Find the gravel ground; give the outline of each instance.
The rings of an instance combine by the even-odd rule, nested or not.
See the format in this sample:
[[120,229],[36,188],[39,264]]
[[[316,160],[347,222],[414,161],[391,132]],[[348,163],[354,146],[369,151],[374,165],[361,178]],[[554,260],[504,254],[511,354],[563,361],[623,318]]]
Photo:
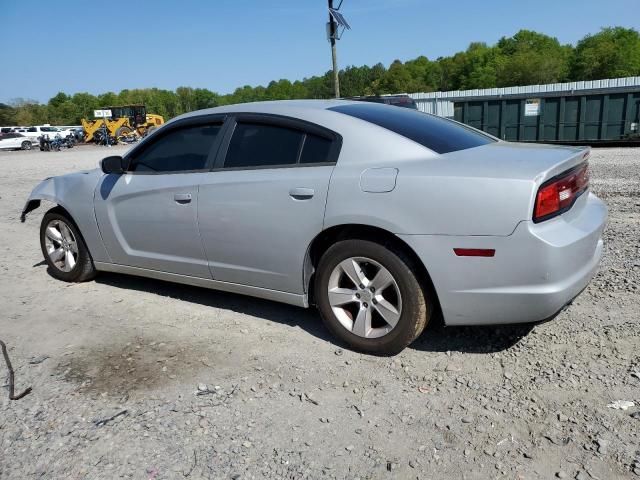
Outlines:
[[[3,251],[0,281],[0,338],[6,342],[16,371],[17,391],[32,385],[33,393],[18,401],[8,401],[6,387],[0,389],[0,479],[52,478],[219,479],[279,478],[525,479],[551,478],[600,479],[640,478],[640,151],[636,149],[594,149],[591,163],[593,188],[610,206],[610,219],[605,234],[605,255],[597,277],[571,307],[553,321],[539,326],[453,328],[429,327],[414,345],[395,357],[383,358],[353,353],[332,341],[315,312],[241,296],[111,274],[83,284],[64,284],[47,275],[38,244],[38,227],[44,208],[33,213],[23,225],[17,218],[30,189],[42,178],[94,166],[107,151],[93,146],[59,153],[25,152],[0,153],[0,247]],[[619,399],[636,403],[626,410],[607,407]],[[5,375],[0,359],[0,388]]]

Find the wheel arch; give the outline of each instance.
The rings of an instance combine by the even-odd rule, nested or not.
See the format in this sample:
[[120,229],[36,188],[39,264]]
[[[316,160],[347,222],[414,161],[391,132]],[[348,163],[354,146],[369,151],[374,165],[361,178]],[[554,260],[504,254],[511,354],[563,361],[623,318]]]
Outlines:
[[398,250],[407,255],[417,270],[419,280],[429,296],[434,308],[433,313],[440,315],[441,310],[436,289],[426,266],[412,248],[403,240],[391,232],[379,227],[363,224],[339,224],[326,229],[319,233],[312,241],[307,250],[304,267],[304,286],[309,298],[309,303],[313,305],[313,284],[317,265],[321,257],[329,247],[339,241],[346,240],[358,239],[376,242],[384,246],[391,246],[394,250]]
[[51,208],[50,208],[44,212],[44,215],[51,213],[56,213],[61,215],[69,219],[73,224],[77,230],[83,241],[89,253],[89,255],[93,260],[93,256],[90,248],[78,223],[74,218],[72,214],[62,205],[58,203],[54,202],[50,202]]

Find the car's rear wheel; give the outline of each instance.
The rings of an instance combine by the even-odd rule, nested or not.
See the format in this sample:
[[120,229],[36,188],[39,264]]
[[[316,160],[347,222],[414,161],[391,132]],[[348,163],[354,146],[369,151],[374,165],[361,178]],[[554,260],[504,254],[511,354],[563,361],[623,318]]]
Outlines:
[[81,235],[74,223],[65,216],[56,212],[48,212],[43,218],[40,230],[40,238],[42,251],[46,262],[50,269],[51,275],[60,280],[68,282],[80,282],[89,280],[95,276],[96,272],[91,256]]
[[380,354],[395,354],[405,348],[422,333],[429,319],[431,308],[416,273],[417,269],[402,251],[388,248],[376,243],[363,240],[344,240],[336,243],[325,252],[318,265],[315,287],[315,299],[326,326],[336,336],[357,350]]
[[32,149],[32,145],[30,141],[23,141],[21,145],[22,150],[30,150]]

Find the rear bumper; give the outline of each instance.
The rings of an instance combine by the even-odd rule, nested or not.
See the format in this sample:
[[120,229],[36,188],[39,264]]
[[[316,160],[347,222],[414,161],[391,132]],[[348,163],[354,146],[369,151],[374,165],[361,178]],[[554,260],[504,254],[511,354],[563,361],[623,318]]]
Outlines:
[[[606,205],[591,193],[580,198],[572,210],[554,219],[538,224],[528,221],[521,221],[510,236],[484,236],[400,235],[409,244],[423,261],[433,281],[447,325],[470,325],[537,322],[551,318],[576,297],[587,285],[596,273],[603,249],[602,234],[607,216]],[[481,248],[496,249],[495,257],[456,257],[452,248]]]

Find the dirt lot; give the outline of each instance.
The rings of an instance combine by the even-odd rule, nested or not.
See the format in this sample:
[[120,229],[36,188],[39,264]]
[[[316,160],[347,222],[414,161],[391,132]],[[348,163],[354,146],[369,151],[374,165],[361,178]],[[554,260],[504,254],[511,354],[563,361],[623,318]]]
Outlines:
[[[531,327],[429,328],[415,344],[393,359],[353,353],[336,344],[328,335],[315,312],[241,296],[110,274],[84,284],[64,284],[48,276],[37,242],[42,208],[21,224],[18,216],[29,191],[43,177],[94,167],[106,148],[83,147],[60,153],[0,152],[0,338],[9,345],[19,390],[31,385],[34,392],[19,401],[8,401],[6,384],[0,391],[0,478],[135,479],[231,478],[516,479],[561,478],[603,480],[640,477],[640,151],[631,149],[595,150],[592,159],[593,189],[610,205],[610,218],[605,235],[605,256],[598,276],[572,306],[551,323]],[[607,407],[617,399],[635,402],[627,411]],[[5,383],[5,366],[0,359],[0,387]]]

